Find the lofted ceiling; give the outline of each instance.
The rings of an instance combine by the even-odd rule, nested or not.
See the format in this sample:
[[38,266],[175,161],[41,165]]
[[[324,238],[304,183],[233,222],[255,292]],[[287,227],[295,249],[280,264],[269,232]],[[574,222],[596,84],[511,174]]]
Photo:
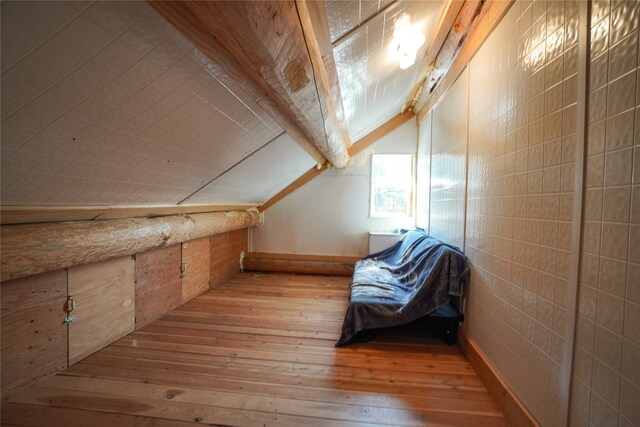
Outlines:
[[280,189],[273,186],[289,184],[281,180],[255,180],[250,183],[227,178],[227,174],[249,176],[266,168],[289,171],[284,177],[303,174],[315,162],[287,138],[277,138],[284,132],[246,93],[232,82],[219,80],[216,76],[216,66],[145,2],[2,2],[2,113],[2,205],[176,204],[190,198],[206,204],[222,203],[213,189],[219,181],[224,185],[225,202],[260,204]]
[[[448,2],[442,1],[366,0],[350,1],[337,1],[325,2],[336,65],[347,123],[351,137],[355,141],[398,114],[417,77],[419,63],[435,33],[438,22]],[[419,26],[427,40],[418,51],[416,64],[405,70],[398,69],[398,63],[390,58],[389,46],[393,37],[394,23],[402,14],[409,14],[412,24]]]
[[[437,54],[463,1],[343,0],[320,3],[292,0],[285,2],[173,2],[152,4],[142,1],[5,1],[1,3],[1,204],[6,206],[139,205],[262,205],[317,166],[322,170],[331,164],[338,167],[348,164],[349,140],[356,142],[394,117],[421,84],[429,67],[424,55]],[[402,71],[388,53],[396,19],[406,13],[425,35],[426,42],[419,49],[415,66]],[[484,2],[467,2],[475,18],[476,8]]]

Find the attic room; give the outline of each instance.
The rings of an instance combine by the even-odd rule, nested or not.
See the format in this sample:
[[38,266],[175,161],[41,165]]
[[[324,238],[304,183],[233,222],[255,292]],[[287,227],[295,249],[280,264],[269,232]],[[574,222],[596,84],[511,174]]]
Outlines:
[[377,426],[640,426],[640,2],[632,0],[575,1],[437,0],[125,1],[6,1],[1,2],[0,359],[1,422],[3,426]]

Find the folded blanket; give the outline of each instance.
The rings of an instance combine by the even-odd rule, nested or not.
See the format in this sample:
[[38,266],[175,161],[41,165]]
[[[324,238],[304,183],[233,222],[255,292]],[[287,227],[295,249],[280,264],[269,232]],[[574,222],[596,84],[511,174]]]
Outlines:
[[350,300],[343,324],[342,335],[335,346],[344,345],[353,340],[358,332],[365,330],[402,325],[413,321],[428,314],[449,303],[451,296],[461,296],[463,285],[470,273],[465,257],[459,250],[428,236],[423,230],[411,230],[404,239],[388,249],[366,257],[356,263],[350,290]]

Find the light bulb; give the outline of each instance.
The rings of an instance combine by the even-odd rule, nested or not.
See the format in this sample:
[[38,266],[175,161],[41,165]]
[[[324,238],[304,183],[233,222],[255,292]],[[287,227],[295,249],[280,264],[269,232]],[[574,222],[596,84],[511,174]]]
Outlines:
[[410,67],[414,64],[418,50],[425,41],[425,37],[418,29],[411,25],[409,15],[404,14],[394,23],[394,34],[392,44],[392,55],[398,59],[400,68],[404,70]]

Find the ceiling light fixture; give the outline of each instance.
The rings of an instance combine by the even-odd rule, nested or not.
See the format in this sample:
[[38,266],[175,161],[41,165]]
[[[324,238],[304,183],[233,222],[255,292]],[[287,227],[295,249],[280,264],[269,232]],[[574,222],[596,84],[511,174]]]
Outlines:
[[393,55],[398,61],[401,69],[406,69],[410,67],[414,64],[418,50],[425,41],[425,37],[415,25],[411,25],[410,16],[406,13],[397,19],[394,25],[394,33],[392,42],[390,47]]

